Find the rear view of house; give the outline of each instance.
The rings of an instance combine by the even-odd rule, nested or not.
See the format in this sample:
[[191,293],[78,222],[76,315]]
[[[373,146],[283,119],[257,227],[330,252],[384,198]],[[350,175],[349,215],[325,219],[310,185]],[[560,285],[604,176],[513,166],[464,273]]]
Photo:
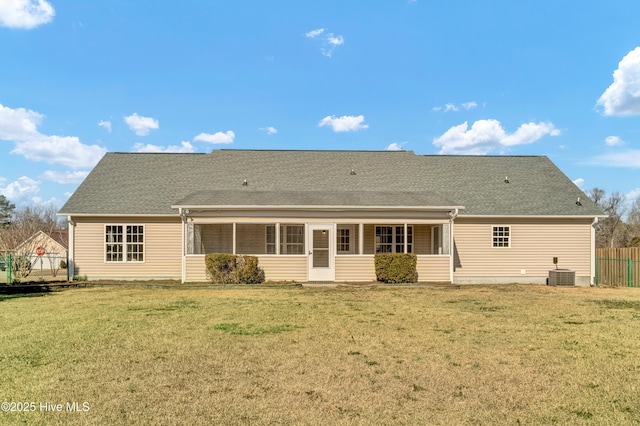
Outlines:
[[488,283],[544,283],[549,270],[558,267],[574,270],[578,284],[589,285],[594,274],[594,224],[603,213],[545,156],[421,156],[412,152],[217,150],[209,154],[107,153],[59,212],[69,223],[69,271],[93,279],[177,279],[184,281],[205,281],[204,255],[210,253],[256,254],[268,280],[338,282],[375,280],[374,257],[375,253],[412,253],[416,255],[419,282]]

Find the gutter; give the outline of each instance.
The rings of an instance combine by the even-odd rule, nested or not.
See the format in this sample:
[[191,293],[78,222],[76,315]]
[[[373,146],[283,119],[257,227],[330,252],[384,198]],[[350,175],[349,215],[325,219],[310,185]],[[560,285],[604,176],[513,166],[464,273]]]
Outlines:
[[450,233],[449,238],[450,238],[449,247],[450,252],[449,256],[450,260],[450,281],[453,285],[454,279],[454,259],[455,255],[454,244],[454,221],[459,214],[459,209],[455,208],[454,210],[449,212]]

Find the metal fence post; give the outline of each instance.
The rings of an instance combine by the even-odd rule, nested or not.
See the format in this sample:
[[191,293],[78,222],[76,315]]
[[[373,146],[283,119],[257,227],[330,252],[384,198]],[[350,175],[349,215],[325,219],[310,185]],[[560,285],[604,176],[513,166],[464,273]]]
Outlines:
[[13,263],[12,254],[10,253],[5,257],[6,261],[7,282],[7,284],[12,284],[12,269]]

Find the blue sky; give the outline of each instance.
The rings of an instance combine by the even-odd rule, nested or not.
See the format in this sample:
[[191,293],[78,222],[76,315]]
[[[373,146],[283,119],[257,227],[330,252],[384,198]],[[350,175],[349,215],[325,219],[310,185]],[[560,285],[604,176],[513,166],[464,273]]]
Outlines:
[[61,206],[105,152],[167,151],[176,152],[209,152],[214,149],[332,149],[365,150],[405,149],[420,154],[547,155],[565,174],[585,190],[596,186],[635,197],[640,195],[640,34],[638,1],[473,1],[391,0],[366,2],[325,0],[321,2],[240,0],[167,2],[150,1],[0,0],[0,192],[16,204],[49,203]]

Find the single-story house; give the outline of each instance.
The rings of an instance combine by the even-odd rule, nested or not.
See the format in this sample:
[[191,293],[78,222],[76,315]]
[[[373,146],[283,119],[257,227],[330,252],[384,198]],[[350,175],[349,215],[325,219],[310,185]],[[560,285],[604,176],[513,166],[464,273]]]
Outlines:
[[419,282],[484,283],[544,283],[551,268],[573,269],[578,285],[590,285],[594,275],[594,225],[604,213],[545,156],[465,156],[417,155],[410,151],[365,151],[215,150],[209,154],[145,153],[107,153],[58,213],[68,217],[70,274],[95,279],[178,279],[184,282],[206,281],[204,259],[207,252],[256,255],[268,281],[292,280],[300,282],[354,282],[375,280],[374,257],[376,253],[415,253]]

